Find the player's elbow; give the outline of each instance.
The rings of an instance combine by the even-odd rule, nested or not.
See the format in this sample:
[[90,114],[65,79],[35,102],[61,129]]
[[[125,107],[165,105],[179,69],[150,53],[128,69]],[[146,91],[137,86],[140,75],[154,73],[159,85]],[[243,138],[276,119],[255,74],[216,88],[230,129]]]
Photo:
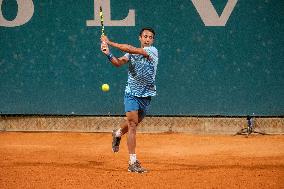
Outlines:
[[120,67],[122,65],[118,64],[112,64],[116,67]]
[[117,61],[116,60],[114,66],[119,67],[126,63],[127,61],[122,58],[118,58]]
[[115,67],[120,67],[122,64],[118,61],[114,61],[116,62],[112,62]]

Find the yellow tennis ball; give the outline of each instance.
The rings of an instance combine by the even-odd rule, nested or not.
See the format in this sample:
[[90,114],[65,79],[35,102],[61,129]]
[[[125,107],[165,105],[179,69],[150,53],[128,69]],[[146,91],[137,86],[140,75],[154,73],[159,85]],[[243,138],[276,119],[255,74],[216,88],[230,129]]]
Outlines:
[[108,92],[110,88],[108,84],[103,84],[101,88],[102,88],[102,91],[107,92]]

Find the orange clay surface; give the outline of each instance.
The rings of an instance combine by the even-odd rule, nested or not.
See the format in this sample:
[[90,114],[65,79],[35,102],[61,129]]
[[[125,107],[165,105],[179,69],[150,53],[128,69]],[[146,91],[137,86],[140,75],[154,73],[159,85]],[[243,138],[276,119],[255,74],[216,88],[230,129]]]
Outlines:
[[267,136],[253,135],[246,138],[245,136],[213,135],[167,134],[137,134],[137,155],[143,166],[150,171],[145,174],[129,173],[127,169],[128,165],[128,156],[125,135],[122,139],[121,149],[119,153],[113,154],[111,150],[111,133],[43,133],[0,132],[0,189],[13,188],[77,188],[185,188],[269,188],[284,188],[284,135]]

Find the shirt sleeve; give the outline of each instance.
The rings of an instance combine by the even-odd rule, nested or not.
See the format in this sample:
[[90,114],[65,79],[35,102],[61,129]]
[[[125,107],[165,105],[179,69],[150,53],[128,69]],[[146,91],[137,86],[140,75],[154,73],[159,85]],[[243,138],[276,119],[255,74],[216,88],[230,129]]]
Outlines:
[[155,47],[151,46],[149,47],[145,47],[143,48],[152,60],[156,62],[158,61],[158,51]]

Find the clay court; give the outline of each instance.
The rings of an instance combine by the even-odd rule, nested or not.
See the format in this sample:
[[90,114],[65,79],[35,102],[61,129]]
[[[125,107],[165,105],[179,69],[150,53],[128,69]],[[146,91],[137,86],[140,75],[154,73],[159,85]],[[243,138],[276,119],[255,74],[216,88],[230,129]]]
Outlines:
[[270,188],[284,188],[284,135],[252,135],[247,138],[241,135],[236,136],[228,135],[198,135],[171,133],[159,134],[138,134],[137,155],[142,164],[150,172],[143,174],[131,173],[127,171],[128,156],[125,136],[122,140],[121,151],[117,154],[113,154],[111,150],[111,138],[110,133],[76,133],[54,132],[0,132],[0,188],[122,188]]

